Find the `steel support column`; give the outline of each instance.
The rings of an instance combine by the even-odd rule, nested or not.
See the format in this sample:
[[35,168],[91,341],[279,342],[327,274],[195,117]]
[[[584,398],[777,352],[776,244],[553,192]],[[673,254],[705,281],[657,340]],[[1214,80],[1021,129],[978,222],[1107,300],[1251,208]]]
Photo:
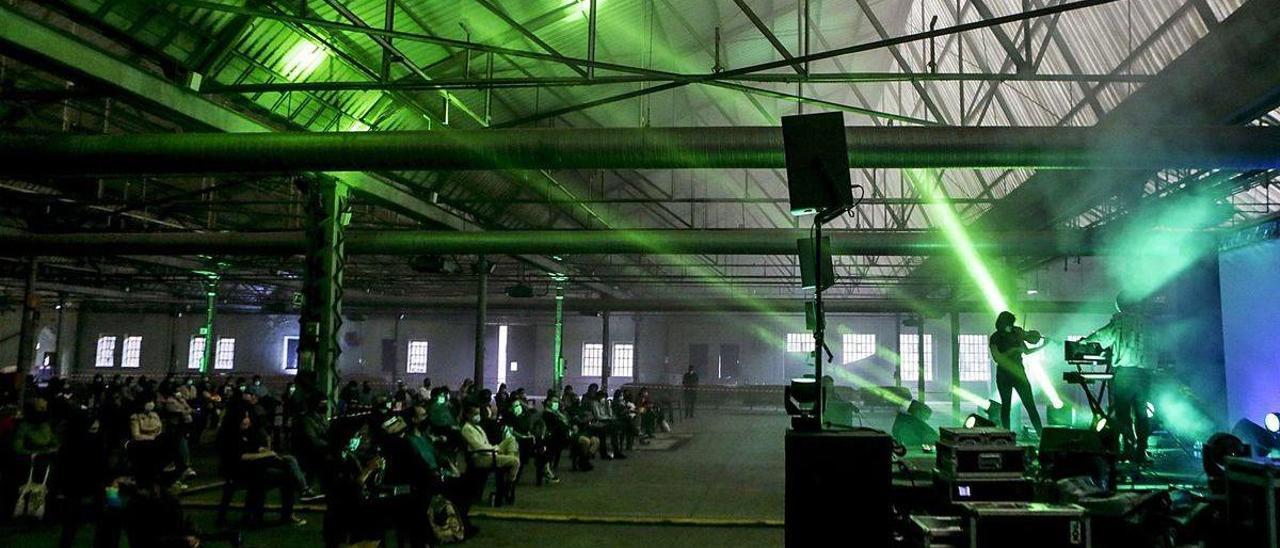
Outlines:
[[961,388],[960,377],[960,320],[958,311],[953,311],[949,314],[950,322],[951,356],[951,392],[952,414],[953,419],[958,419],[961,415],[961,401],[959,389]]
[[917,315],[917,323],[918,321],[916,337],[917,357],[917,386],[918,394],[917,399],[922,403],[926,403],[926,372],[925,349],[925,319],[923,315]]
[[612,350],[610,340],[610,315],[609,311],[601,311],[602,329],[601,377],[601,389],[604,393],[608,398],[608,383],[611,372],[611,364]]
[[201,374],[208,374],[217,344],[214,327],[219,286],[219,279],[215,276],[206,281],[205,286],[206,304],[205,323],[200,329],[200,334],[203,338],[204,344],[199,369]]
[[348,187],[327,181],[309,181],[301,183],[305,193],[307,217],[307,246],[303,293],[304,301],[300,318],[301,327],[298,348],[298,369],[314,371],[317,390],[326,397],[330,414],[334,409],[338,370],[338,361],[341,351],[338,335],[342,324],[341,314],[343,293],[343,277],[345,265],[345,228],[349,221],[350,211]]
[[[40,298],[35,291],[39,265],[39,260],[34,257],[28,261],[21,318],[17,357],[17,367],[16,372],[23,380],[30,371],[34,360],[35,340],[35,335],[39,313]],[[25,381],[22,385],[25,389]]]
[[557,393],[562,389],[564,374],[563,343],[563,307],[565,296],[564,280],[558,280],[556,285],[555,302],[553,353],[553,381],[552,386]]
[[[489,262],[481,255],[475,267],[477,278],[476,319],[474,339],[474,362],[473,379],[477,387],[483,387],[485,379],[485,357],[486,351],[485,334],[487,306]],[[500,368],[503,364],[498,364]]]

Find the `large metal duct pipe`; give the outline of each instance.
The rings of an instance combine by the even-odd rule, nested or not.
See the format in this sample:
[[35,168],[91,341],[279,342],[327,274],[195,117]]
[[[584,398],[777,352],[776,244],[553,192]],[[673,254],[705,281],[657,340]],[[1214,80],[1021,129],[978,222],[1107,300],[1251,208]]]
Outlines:
[[[349,231],[346,240],[346,255],[498,254],[529,255],[642,254],[649,255],[795,255],[797,238],[807,237],[807,230],[777,229],[737,229],[733,230],[594,230],[461,232],[445,231]],[[64,234],[0,234],[0,255],[81,256],[201,254],[224,255],[296,255],[305,252],[304,236],[299,232],[276,232],[260,233],[217,232],[211,233],[86,233]],[[823,234],[831,236],[831,252],[836,255],[923,256],[951,253],[951,248],[944,236],[935,232],[905,232],[830,230]],[[1083,231],[1046,232],[971,233],[978,251],[991,256],[1052,256],[1097,254],[1096,247]]]
[[[572,312],[633,312],[696,313],[702,315],[710,313],[757,314],[803,314],[805,298],[754,298],[738,299],[705,297],[681,299],[644,298],[630,299],[596,299],[568,298],[563,301],[564,310]],[[989,304],[980,301],[851,298],[823,300],[827,313],[889,313],[906,312],[923,313],[932,318],[947,312],[989,312]],[[348,295],[344,301],[344,308],[374,311],[424,309],[435,311],[454,310],[460,312],[472,311],[475,306],[474,298],[402,295],[388,296],[356,293]],[[1114,311],[1114,303],[1109,301],[1029,301],[1019,303],[1019,308],[1026,313],[1109,313]],[[555,307],[554,299],[494,297],[487,307],[497,316],[502,312],[549,311]]]
[[[558,169],[784,168],[784,151],[779,127],[705,127],[701,128],[463,130],[422,132],[288,133],[198,133],[95,136],[52,135],[46,136],[0,135],[0,175],[102,175],[212,173],[279,173],[307,171]],[[846,129],[851,166],[865,168],[1017,167],[1045,169],[1123,169],[1220,168],[1238,170],[1280,168],[1280,127],[1127,128],[1108,130],[1094,128],[924,127],[851,127]]]

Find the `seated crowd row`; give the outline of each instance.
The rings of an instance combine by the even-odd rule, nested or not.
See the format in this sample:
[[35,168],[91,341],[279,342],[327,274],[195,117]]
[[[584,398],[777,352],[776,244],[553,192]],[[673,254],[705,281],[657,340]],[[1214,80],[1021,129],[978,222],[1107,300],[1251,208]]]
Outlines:
[[[494,506],[514,504],[517,484],[528,475],[536,486],[558,483],[561,457],[567,453],[574,471],[590,471],[593,459],[626,459],[625,453],[670,426],[662,404],[651,399],[647,390],[615,390],[611,400],[593,383],[580,397],[569,385],[534,402],[521,388],[509,393],[504,383],[495,393],[466,380],[455,390],[426,381],[413,389],[398,381],[390,390],[350,381],[331,403],[306,371],[276,393],[260,379],[195,377],[154,379],[98,375],[86,384],[54,378],[41,387],[28,377],[26,390],[0,389],[0,508],[20,508],[17,513],[61,522],[61,546],[72,546],[84,522],[94,521],[94,546],[115,546],[124,534],[132,546],[189,546],[200,539],[228,538],[235,545],[239,528],[226,528],[226,515],[237,492],[244,491],[243,525],[262,525],[268,492],[277,490],[282,523],[306,524],[294,511],[295,500],[325,502],[324,541],[329,547],[383,539],[391,530],[402,544],[420,546],[470,537],[478,531],[468,520],[470,506],[489,490],[488,502]],[[214,531],[197,531],[175,498],[197,474],[194,462],[203,462],[212,455],[223,487]],[[33,486],[47,485],[47,494],[34,501]]]

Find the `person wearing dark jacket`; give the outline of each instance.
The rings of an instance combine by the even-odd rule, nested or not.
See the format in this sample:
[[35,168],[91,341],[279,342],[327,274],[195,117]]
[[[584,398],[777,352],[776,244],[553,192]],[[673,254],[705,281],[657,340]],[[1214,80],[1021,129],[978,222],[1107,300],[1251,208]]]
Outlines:
[[[252,413],[242,406],[229,415],[219,436],[223,475],[229,479],[243,482],[246,486],[246,522],[252,525],[261,523],[265,493],[269,487],[278,486],[280,493],[282,522],[304,525],[306,521],[293,515],[293,505],[296,492],[300,490],[298,483],[306,481],[292,471],[287,459],[271,450],[268,435],[255,423]],[[219,507],[218,522],[225,520],[225,507]]]

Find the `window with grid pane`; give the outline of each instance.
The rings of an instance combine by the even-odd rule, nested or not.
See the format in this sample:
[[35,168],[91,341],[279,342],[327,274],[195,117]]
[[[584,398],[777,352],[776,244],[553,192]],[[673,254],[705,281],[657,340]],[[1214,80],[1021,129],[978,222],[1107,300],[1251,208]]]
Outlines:
[[202,336],[194,336],[190,338],[188,358],[188,369],[200,369],[201,363],[205,347],[205,338]]
[[[899,343],[901,366],[901,381],[919,381],[918,335],[913,333],[902,333]],[[934,377],[933,359],[934,361],[932,334],[925,334],[923,338],[925,375],[925,381],[932,381]]]
[[990,362],[991,358],[989,349],[987,335],[959,335],[960,351],[960,381],[990,381]]
[[602,357],[603,345],[600,343],[584,343],[582,354],[582,376],[600,376],[602,373]]
[[814,351],[815,345],[812,333],[788,333],[786,339],[787,353],[808,353]]
[[140,356],[142,341],[142,336],[131,336],[124,339],[122,351],[121,366],[124,368],[140,368]]
[[214,368],[220,370],[229,370],[233,368],[235,349],[235,338],[219,338],[217,342],[216,355],[214,362]]
[[842,335],[842,351],[843,363],[848,364],[874,355],[876,350],[876,334],[864,334],[848,333]]
[[205,338],[202,336],[192,336],[189,343],[188,360],[188,369],[199,369],[204,351],[205,345]]
[[114,366],[116,343],[117,345],[117,337],[113,336],[100,336],[97,341],[95,359],[95,367],[100,368],[109,368]]
[[611,376],[618,377],[625,377],[629,378],[633,376],[633,345],[628,343],[619,343],[613,345],[613,349],[611,357]]
[[407,357],[407,373],[427,373],[428,342],[421,340],[414,340],[409,342]]

